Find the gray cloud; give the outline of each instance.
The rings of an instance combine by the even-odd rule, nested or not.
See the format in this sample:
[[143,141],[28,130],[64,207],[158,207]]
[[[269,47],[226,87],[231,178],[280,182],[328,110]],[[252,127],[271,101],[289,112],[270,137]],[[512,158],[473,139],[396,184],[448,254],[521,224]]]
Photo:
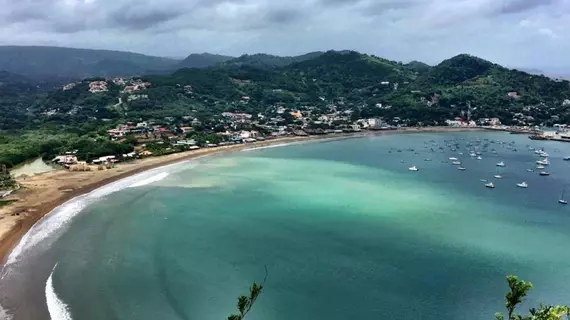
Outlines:
[[509,0],[500,5],[498,12],[504,14],[508,14],[524,12],[538,7],[551,5],[561,2],[558,0]]
[[509,65],[523,65],[545,60],[540,57],[549,56],[548,63],[565,63],[563,52],[570,50],[569,32],[570,28],[570,0],[275,0],[139,0],[135,3],[131,0],[0,0],[0,44],[45,44],[136,51],[155,55],[184,56],[192,52],[211,52],[238,55],[245,53],[265,52],[283,54],[295,54],[316,50],[341,49],[354,49],[397,60],[415,59],[435,63],[454,54],[466,52]]

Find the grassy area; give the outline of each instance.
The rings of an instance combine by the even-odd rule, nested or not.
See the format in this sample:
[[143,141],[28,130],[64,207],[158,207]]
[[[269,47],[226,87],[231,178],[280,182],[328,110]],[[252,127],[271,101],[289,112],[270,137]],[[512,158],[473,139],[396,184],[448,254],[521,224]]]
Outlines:
[[19,201],[17,200],[0,200],[0,207],[6,206],[14,202]]

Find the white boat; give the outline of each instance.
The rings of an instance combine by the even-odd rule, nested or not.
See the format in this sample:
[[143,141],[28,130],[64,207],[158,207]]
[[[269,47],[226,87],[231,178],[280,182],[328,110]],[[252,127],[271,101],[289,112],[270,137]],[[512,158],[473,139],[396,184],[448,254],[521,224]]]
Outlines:
[[482,160],[482,157],[481,156],[477,156],[476,160],[477,159],[478,160]]
[[476,157],[476,155],[473,151],[472,153],[470,153],[471,158],[472,157]]
[[467,170],[466,169],[465,167],[460,166],[456,169],[463,171]]
[[503,178],[502,175],[497,175],[499,174],[495,175],[494,174],[494,178],[498,179],[502,179]]
[[544,165],[540,165],[540,164],[535,168],[538,169],[543,169],[546,167]]
[[550,163],[548,159],[546,158],[541,160],[536,161],[537,164],[542,165],[549,165]]
[[528,188],[528,184],[527,183],[523,181],[523,182],[517,184],[518,187],[523,188]]
[[501,167],[505,167],[505,163],[502,161],[497,163],[496,162],[496,166]]
[[551,174],[549,172],[545,171],[541,171],[539,174],[539,175],[544,176],[548,176]]
[[459,159],[455,157],[450,157],[449,160],[452,161],[456,161]]
[[567,156],[562,159],[565,161],[570,161],[570,156]]
[[565,189],[564,187],[561,192],[560,197],[558,201],[561,204],[568,204],[568,202],[564,199],[564,195]]
[[528,172],[534,172],[534,170],[532,169],[527,169]]
[[487,182],[487,180],[485,179],[480,179],[481,182]]
[[461,165],[461,162],[459,161],[453,161],[452,164],[455,165]]
[[424,159],[424,161],[433,161],[429,158],[425,158],[427,159]]
[[490,183],[485,184],[485,187],[490,188],[495,188],[495,186],[492,182],[488,182]]
[[415,166],[411,166],[413,167],[409,167],[408,170],[411,171],[418,171],[419,169]]

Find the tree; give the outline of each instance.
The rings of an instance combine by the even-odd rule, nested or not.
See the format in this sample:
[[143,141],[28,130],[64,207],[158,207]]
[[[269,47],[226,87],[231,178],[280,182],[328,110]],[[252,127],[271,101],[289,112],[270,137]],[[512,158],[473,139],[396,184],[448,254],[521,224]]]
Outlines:
[[262,292],[267,278],[267,267],[265,267],[265,277],[262,283],[258,285],[255,281],[250,288],[249,295],[243,295],[239,297],[237,303],[237,308],[240,314],[231,314],[228,318],[228,320],[243,320],[244,318],[249,312],[253,306],[259,296]]
[[[523,300],[525,298],[532,287],[532,283],[524,281],[513,275],[509,275],[507,278],[507,282],[510,290],[505,297],[505,306],[508,312],[508,320],[562,320],[565,315],[567,320],[570,320],[570,307],[563,305],[555,305],[555,306],[540,304],[539,309],[533,308],[529,309],[530,315],[524,316],[515,313],[516,308]],[[498,320],[504,320],[504,316],[503,313],[496,313],[494,317]]]

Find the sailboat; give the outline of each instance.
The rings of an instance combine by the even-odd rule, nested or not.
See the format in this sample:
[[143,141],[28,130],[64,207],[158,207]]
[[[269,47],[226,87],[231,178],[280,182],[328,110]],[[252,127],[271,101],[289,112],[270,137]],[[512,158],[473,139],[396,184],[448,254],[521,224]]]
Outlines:
[[564,193],[565,189],[563,188],[561,192],[560,197],[558,201],[561,204],[567,204],[569,203],[565,200],[564,199]]
[[527,183],[523,181],[523,182],[517,184],[518,187],[521,188],[528,188],[528,184]]
[[503,178],[499,171],[500,171],[499,168],[497,168],[496,173],[494,176],[494,178],[498,179],[502,179]]

